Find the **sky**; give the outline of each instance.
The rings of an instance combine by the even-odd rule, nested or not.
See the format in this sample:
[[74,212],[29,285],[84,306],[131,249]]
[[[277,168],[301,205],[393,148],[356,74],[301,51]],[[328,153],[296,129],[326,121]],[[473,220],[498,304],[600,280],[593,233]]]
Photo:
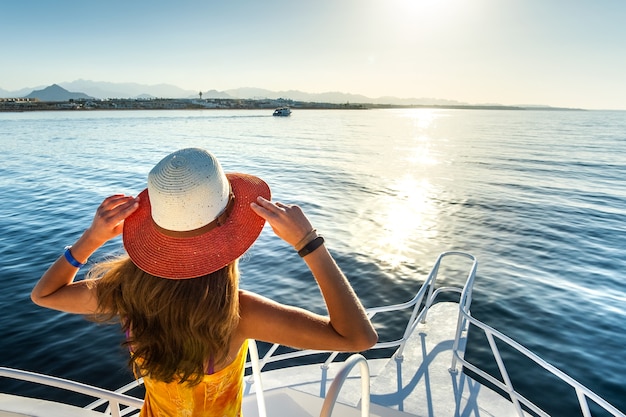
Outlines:
[[310,93],[337,92],[360,94],[370,97],[431,98],[453,100],[471,104],[540,105],[594,109],[626,109],[626,0],[309,0],[124,0],[90,1],[58,0],[0,1],[0,88],[10,91],[78,80],[174,85],[194,91],[225,90],[246,87],[262,88],[274,91],[298,90]]

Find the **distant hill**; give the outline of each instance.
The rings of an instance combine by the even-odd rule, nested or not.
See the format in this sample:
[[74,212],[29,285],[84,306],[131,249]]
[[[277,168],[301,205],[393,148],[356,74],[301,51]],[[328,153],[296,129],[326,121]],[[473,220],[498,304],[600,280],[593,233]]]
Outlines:
[[181,98],[198,97],[199,90],[195,91],[182,89],[176,86],[167,84],[147,85],[135,83],[122,83],[100,82],[80,79],[72,82],[64,82],[59,84],[65,88],[74,91],[80,91],[92,96],[100,99],[117,98]]
[[203,92],[202,98],[209,99],[209,98],[218,99],[231,99],[236,98],[226,92],[222,91],[218,91],[213,89],[205,92]]
[[271,99],[288,99],[296,101],[315,102],[344,103],[349,102],[372,103],[373,99],[365,96],[338,92],[314,93],[308,93],[296,90],[280,91],[277,92],[258,88],[238,88],[224,91],[233,98],[248,99],[262,99],[266,98]]
[[[3,98],[18,98],[26,96],[28,94],[34,90],[34,88],[25,88],[15,91],[10,91],[0,88],[0,97]],[[43,86],[41,87],[36,87],[39,88],[43,88]]]
[[[310,93],[294,90],[282,91],[276,92],[268,90],[255,88],[240,88],[223,91],[231,98],[250,99],[264,99],[262,98],[277,99],[282,98],[297,101],[325,103],[362,103],[381,104],[404,105],[467,105],[458,101],[428,98],[408,98],[386,97],[372,98],[362,95],[338,92]],[[203,98],[220,98],[214,97],[208,92],[203,94]]]
[[71,92],[56,84],[54,84],[40,90],[36,90],[27,95],[26,98],[35,98],[41,101],[67,101],[71,99],[77,100],[80,99],[92,99],[94,98],[83,93],[79,93]]
[[[452,105],[467,104],[455,101],[427,98],[407,98],[387,97],[371,98],[362,95],[338,92],[310,93],[296,90],[280,91],[274,91],[257,88],[246,87],[221,91],[214,90],[202,91],[202,98],[233,99],[276,99],[280,98],[297,101],[331,103],[362,103],[402,105]],[[201,90],[196,91],[183,89],[176,86],[167,84],[147,85],[135,83],[122,83],[100,82],[80,79],[70,82],[55,83],[56,89],[60,88],[65,90],[67,94],[81,94],[69,91],[78,91],[90,98],[104,99],[115,98],[198,98]],[[8,91],[0,89],[0,97],[32,97],[36,96],[41,100],[58,100],[56,94],[53,99],[41,95],[53,86],[35,90],[23,89],[16,91]],[[62,96],[61,100],[85,98],[81,96]]]
[[[190,99],[199,98],[201,92],[203,99],[283,99],[296,101],[337,104],[349,103],[354,104],[358,103],[378,105],[425,106],[468,106],[499,107],[499,104],[479,105],[451,100],[432,98],[401,98],[389,96],[373,98],[362,95],[338,92],[310,93],[296,90],[276,91],[249,87],[233,89],[222,91],[213,90],[203,91],[194,91],[167,84],[147,85],[135,83],[122,83],[100,82],[80,79],[70,82],[65,82],[46,87],[40,87],[36,90],[26,89],[11,91],[0,89],[0,97],[35,97],[43,101],[65,101],[71,99],[122,99],[179,98]],[[523,105],[514,107],[540,109],[557,109],[549,106],[535,105]],[[69,91],[81,91],[75,93]]]

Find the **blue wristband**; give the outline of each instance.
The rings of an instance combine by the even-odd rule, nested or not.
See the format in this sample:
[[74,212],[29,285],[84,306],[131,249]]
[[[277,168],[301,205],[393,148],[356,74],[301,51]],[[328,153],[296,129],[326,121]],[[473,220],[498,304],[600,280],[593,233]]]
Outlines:
[[86,264],[81,263],[74,258],[70,250],[71,246],[66,246],[65,249],[64,255],[66,260],[73,266],[77,268],[81,268]]

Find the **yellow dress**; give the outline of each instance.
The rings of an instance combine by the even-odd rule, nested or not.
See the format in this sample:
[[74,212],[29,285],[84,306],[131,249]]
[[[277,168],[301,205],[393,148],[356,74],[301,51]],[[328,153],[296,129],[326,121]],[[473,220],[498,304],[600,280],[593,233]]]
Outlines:
[[206,416],[217,417],[236,417],[241,416],[241,407],[243,392],[243,386],[244,368],[247,355],[248,344],[247,340],[242,346],[233,362],[223,369],[213,374],[205,375],[201,383],[193,387],[175,382],[166,383],[145,377],[144,382],[146,392],[144,404],[139,417],[202,417]]

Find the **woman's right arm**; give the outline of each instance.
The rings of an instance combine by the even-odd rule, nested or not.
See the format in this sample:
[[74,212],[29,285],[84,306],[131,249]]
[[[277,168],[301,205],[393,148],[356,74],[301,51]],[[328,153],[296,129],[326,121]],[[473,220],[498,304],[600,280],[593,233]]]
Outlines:
[[[306,310],[280,304],[252,293],[243,292],[241,299],[242,327],[246,337],[299,348],[326,350],[357,351],[366,350],[377,342],[377,335],[362,305],[348,281],[324,245],[321,245],[303,258],[315,278],[323,296],[328,312],[328,317],[315,314]],[[268,221],[275,233],[292,246],[298,244],[313,228],[299,206],[274,203],[259,197],[257,204],[252,205],[253,210]]]
[[[61,255],[48,269],[40,279],[31,292],[31,298],[33,302],[41,306],[66,312],[80,314],[90,314],[96,312],[97,302],[94,292],[94,287],[86,285],[85,281],[73,282],[79,268],[69,263],[65,256]],[[138,204],[135,198],[122,195],[114,195],[105,199],[97,210],[91,225],[73,245],[70,252],[72,257],[80,263],[84,263],[102,244],[121,233],[124,219],[136,210]]]

